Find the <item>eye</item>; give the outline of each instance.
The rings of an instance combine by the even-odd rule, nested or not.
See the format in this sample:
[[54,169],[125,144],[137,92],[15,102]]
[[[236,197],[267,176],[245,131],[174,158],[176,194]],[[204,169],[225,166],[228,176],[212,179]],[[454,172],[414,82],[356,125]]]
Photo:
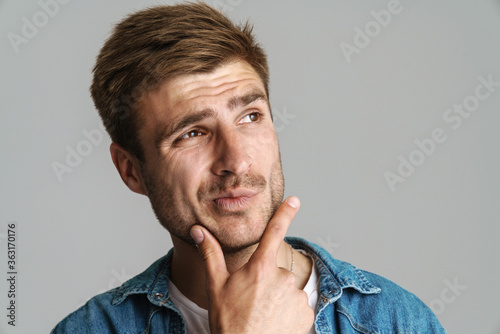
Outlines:
[[254,113],[251,113],[242,118],[240,122],[238,123],[254,123],[259,121],[262,117],[261,113],[257,112],[252,112]]
[[204,133],[198,130],[191,130],[180,137],[179,140],[187,140],[195,137],[202,136]]

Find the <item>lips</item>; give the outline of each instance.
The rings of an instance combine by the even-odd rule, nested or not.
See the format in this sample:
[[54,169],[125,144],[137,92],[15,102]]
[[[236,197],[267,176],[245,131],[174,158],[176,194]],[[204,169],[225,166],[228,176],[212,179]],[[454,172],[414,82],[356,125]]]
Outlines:
[[229,190],[219,194],[213,198],[213,202],[215,203],[219,210],[230,212],[235,212],[244,210],[251,202],[253,198],[258,192],[252,190],[239,188],[241,189],[235,189]]

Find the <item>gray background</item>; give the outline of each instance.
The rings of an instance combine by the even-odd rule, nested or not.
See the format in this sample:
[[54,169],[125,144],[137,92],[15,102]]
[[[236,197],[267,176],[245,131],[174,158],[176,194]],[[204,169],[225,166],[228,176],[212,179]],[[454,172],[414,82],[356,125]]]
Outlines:
[[[447,109],[473,96],[480,76],[500,82],[500,2],[491,0],[466,1],[462,0],[420,1],[400,0],[401,13],[392,15],[390,24],[372,33],[371,43],[347,60],[340,47],[342,42],[354,45],[355,28],[376,27],[370,11],[387,10],[388,0],[311,1],[211,0],[239,22],[247,18],[255,24],[255,32],[268,53],[271,71],[271,99],[280,139],[286,182],[286,194],[300,197],[303,205],[288,234],[302,236],[327,248],[336,257],[389,278],[414,293],[435,310],[441,322],[450,333],[500,333],[499,298],[500,254],[499,239],[500,195],[499,122],[500,86],[456,129],[442,119]],[[109,138],[90,146],[92,151],[59,182],[51,164],[65,163],[68,148],[75,149],[86,140],[82,130],[103,132],[88,92],[94,59],[113,24],[132,11],[161,2],[155,1],[72,1],[62,5],[16,53],[8,38],[8,33],[22,34],[23,17],[30,21],[42,10],[37,1],[0,1],[0,73],[1,79],[0,268],[6,273],[6,229],[9,222],[17,222],[18,307],[16,328],[7,325],[6,310],[0,313],[0,333],[48,333],[57,322],[95,294],[116,286],[144,269],[171,247],[170,235],[157,223],[146,198],[132,193],[122,184],[108,154]],[[399,155],[407,159],[418,148],[413,141],[429,138],[434,128],[442,128],[446,137],[404,183],[397,183],[393,193],[383,175],[387,171],[397,173]],[[5,310],[8,301],[2,277],[1,309]],[[457,291],[447,288],[455,283],[461,286]]]

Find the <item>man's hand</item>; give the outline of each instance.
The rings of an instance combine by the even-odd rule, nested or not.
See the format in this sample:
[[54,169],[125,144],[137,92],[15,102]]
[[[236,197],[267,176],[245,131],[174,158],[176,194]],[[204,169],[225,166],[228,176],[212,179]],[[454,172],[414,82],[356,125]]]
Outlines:
[[209,301],[209,320],[212,333],[307,333],[314,323],[314,311],[309,307],[307,294],[295,286],[295,274],[277,266],[277,255],[286,233],[287,229],[298,210],[299,200],[295,197],[289,197],[280,206],[268,225],[256,250],[248,262],[239,270],[232,274],[228,272],[221,247],[215,238],[204,228],[200,226],[193,226],[190,233],[198,245],[205,264],[207,275],[207,290]]

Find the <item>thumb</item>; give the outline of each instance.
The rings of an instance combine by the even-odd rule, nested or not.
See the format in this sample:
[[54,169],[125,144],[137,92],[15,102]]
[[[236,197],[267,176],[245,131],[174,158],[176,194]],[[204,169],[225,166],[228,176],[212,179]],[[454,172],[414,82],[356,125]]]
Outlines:
[[205,228],[199,225],[195,225],[190,229],[190,234],[197,246],[204,263],[207,275],[207,286],[210,290],[219,289],[226,281],[230,275],[227,269],[223,252],[219,243],[213,235]]

